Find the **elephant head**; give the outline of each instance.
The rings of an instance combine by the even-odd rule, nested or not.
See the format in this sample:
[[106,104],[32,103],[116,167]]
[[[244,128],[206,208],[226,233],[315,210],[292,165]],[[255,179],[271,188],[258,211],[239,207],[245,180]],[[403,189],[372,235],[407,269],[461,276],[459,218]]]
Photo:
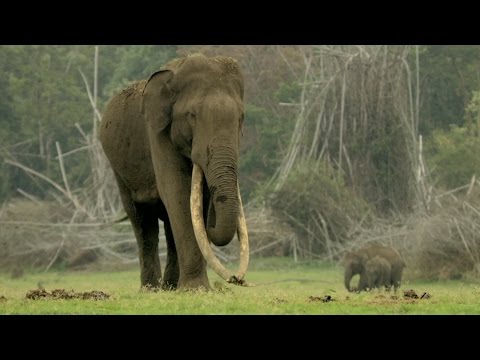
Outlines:
[[[225,57],[206,58],[202,55],[196,54],[167,64],[166,68],[151,75],[145,84],[141,108],[141,112],[150,129],[149,136],[154,136],[165,130],[169,135],[172,144],[183,157],[191,161],[191,212],[195,235],[200,249],[207,262],[217,273],[228,281],[238,281],[242,279],[248,264],[248,240],[238,184],[238,160],[239,136],[244,116],[243,101],[243,79],[235,60]],[[235,277],[227,271],[214,256],[209,241],[218,246],[225,246],[232,240],[238,228],[241,254],[240,269]]]
[[[365,273],[365,265],[368,260],[368,256],[364,253],[360,252],[349,252],[344,256],[343,263],[345,267],[344,278],[344,282],[345,286],[348,291],[353,291],[354,289],[350,287],[350,283],[353,276],[354,276],[360,273],[361,277],[360,282],[365,278],[361,275]],[[358,288],[360,290],[364,286],[360,283]]]

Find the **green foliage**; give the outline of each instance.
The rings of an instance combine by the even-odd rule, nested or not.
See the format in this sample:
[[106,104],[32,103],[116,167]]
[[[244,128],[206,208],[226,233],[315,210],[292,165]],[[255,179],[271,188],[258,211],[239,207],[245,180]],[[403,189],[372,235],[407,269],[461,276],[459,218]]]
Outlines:
[[480,88],[480,69],[478,65],[480,57],[480,46],[476,45],[431,45],[422,47],[420,54],[420,70],[422,85],[421,93],[422,97],[420,131],[423,135],[427,135],[436,128],[448,129],[450,125],[462,126],[471,120],[465,116],[465,108],[469,101],[472,91]]
[[105,85],[103,91],[104,95],[108,98],[132,82],[148,78],[149,75],[160,68],[176,56],[176,46],[172,45],[128,45],[114,48],[115,56],[119,61],[113,66],[113,70],[111,77]]
[[245,126],[251,129],[252,144],[247,144],[245,152],[240,155],[240,164],[241,174],[245,173],[249,175],[242,183],[242,189],[245,193],[246,199],[255,188],[264,182],[269,180],[279,165],[282,159],[284,148],[288,142],[294,125],[293,121],[285,117],[277,116],[271,111],[251,104],[247,104],[245,110]]
[[[26,45],[0,46],[0,176],[2,180],[0,186],[0,201],[15,194],[16,188],[21,188],[41,198],[46,197],[45,184],[41,181],[33,181],[24,171],[4,163],[3,158],[18,161],[58,182],[62,183],[55,142],[59,142],[63,153],[79,148],[84,145],[82,136],[74,124],[79,124],[85,133],[90,133],[92,126],[92,109],[80,71],[86,76],[90,89],[93,89],[94,46],[62,45],[55,46]],[[98,107],[100,112],[112,93],[131,81],[144,78],[175,56],[176,46],[133,45],[135,46],[99,46],[98,86]],[[65,163],[71,187],[82,186],[91,171],[86,152],[76,152],[75,156],[67,157]]]
[[294,103],[298,102],[301,91],[301,86],[297,82],[293,82],[288,84],[282,83],[278,86],[280,87],[273,93],[273,98],[279,102]]
[[289,174],[283,187],[271,195],[270,203],[274,211],[292,226],[303,241],[307,241],[309,237],[313,237],[313,246],[309,251],[318,254],[325,254],[328,246],[325,233],[329,234],[329,240],[339,244],[348,240],[349,228],[362,219],[369,210],[368,204],[362,199],[356,196],[346,185],[342,174],[324,163],[309,161],[297,165]]
[[[91,88],[93,84],[94,46],[62,45],[55,46],[16,45],[12,46],[0,46],[0,179],[0,201],[15,195],[17,187],[26,190],[41,198],[46,196],[44,182],[29,177],[24,171],[4,163],[4,159],[16,160],[50,177],[55,181],[62,182],[56,157],[55,141],[59,141],[64,153],[84,145],[82,138],[75,126],[77,122],[87,134],[92,126],[92,110],[79,69],[85,74]],[[480,69],[478,65],[480,46],[429,45],[420,47],[421,102],[420,131],[430,145],[429,161],[440,184],[447,187],[462,185],[478,172],[478,162],[474,158],[480,126]],[[267,191],[265,186],[280,164],[291,136],[295,121],[296,107],[278,106],[278,103],[298,103],[302,88],[298,80],[303,70],[303,59],[297,47],[281,47],[287,61],[279,57],[277,47],[217,46],[209,48],[216,54],[227,54],[238,59],[244,72],[246,96],[249,102],[246,106],[245,131],[248,135],[248,142],[240,157],[242,191],[247,197]],[[363,171],[357,178],[367,184],[349,184],[379,208],[391,208],[389,201],[401,207],[401,200],[408,198],[410,184],[398,175],[407,173],[407,164],[400,162],[404,145],[400,141],[400,130],[393,125],[389,128],[380,126],[364,135],[368,146],[353,148],[350,152],[353,170],[356,174]],[[101,45],[99,49],[98,90],[98,107],[101,112],[109,97],[130,82],[143,79],[174,57],[182,46],[168,45]],[[71,187],[83,185],[90,174],[87,152],[78,152],[64,159]],[[462,135],[450,130],[450,124],[456,124],[458,129],[470,129]],[[355,154],[361,159],[368,159],[368,164],[360,169]],[[338,135],[331,135],[330,146],[335,148]],[[444,132],[436,132],[429,141],[428,134],[440,127]],[[354,146],[359,140],[349,138],[349,145]],[[443,149],[437,142],[445,142],[451,145]],[[208,53],[209,46],[204,46],[203,52]],[[183,46],[184,52],[194,49]],[[370,176],[377,182],[367,182]]]
[[480,176],[480,158],[478,154],[480,151],[480,138],[476,136],[471,135],[466,127],[451,126],[450,130],[447,131],[440,129],[435,130],[432,135],[426,142],[425,146],[427,161],[432,172],[432,176],[436,179],[439,185],[447,189],[452,189],[467,184],[471,179],[473,175]]
[[480,136],[480,91],[473,91],[472,93],[472,97],[469,104],[467,105],[466,112],[471,120],[470,125],[471,130],[472,128],[472,134],[473,132],[476,136]]
[[[8,134],[3,143],[2,157],[13,159],[58,181],[61,177],[54,169],[56,151],[55,142],[60,140],[63,151],[69,151],[78,145],[79,134],[75,126],[76,122],[84,126],[91,122],[91,112],[86,92],[78,70],[91,62],[88,56],[93,47],[71,46],[56,46],[22,45],[18,46],[0,46],[0,56],[3,60],[0,75],[4,83],[0,91],[0,98],[9,99],[9,110],[2,119],[2,130]],[[30,189],[32,181],[25,173],[9,165],[1,164],[0,175],[4,181],[1,191],[0,198],[12,193],[17,188],[28,189],[38,196],[44,196],[44,192],[39,189]],[[23,142],[21,146],[14,145]]]

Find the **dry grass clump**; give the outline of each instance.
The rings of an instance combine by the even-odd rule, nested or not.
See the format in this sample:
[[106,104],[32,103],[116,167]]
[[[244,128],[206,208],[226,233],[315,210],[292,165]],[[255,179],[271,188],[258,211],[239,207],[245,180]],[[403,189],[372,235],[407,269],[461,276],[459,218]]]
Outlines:
[[[36,203],[25,199],[18,199],[3,205],[0,215],[0,220],[1,224],[0,229],[0,268],[7,269],[46,267],[50,259],[55,255],[60,244],[66,240],[61,237],[63,233],[58,226],[52,231],[51,226],[67,220],[67,210],[59,207],[57,203],[45,201]],[[69,255],[65,253],[67,246],[62,246],[56,257],[59,261]]]
[[[244,207],[245,218],[247,226],[250,258],[259,257],[281,257],[293,255],[295,258],[298,254],[295,247],[298,242],[297,235],[292,227],[282,219],[275,215],[271,208],[264,203],[256,202],[251,202]],[[227,246],[221,247],[212,246],[218,258],[224,262],[228,263],[237,261],[239,258],[239,244],[238,239],[236,236]]]
[[429,206],[429,212],[418,212],[403,216],[398,214],[388,219],[376,219],[371,227],[362,227],[355,236],[355,240],[350,242],[345,246],[345,250],[358,248],[374,243],[393,246],[401,253],[407,265],[405,272],[405,278],[416,279],[443,280],[464,278],[477,278],[480,274],[480,189],[478,182],[472,181],[471,186],[438,194],[433,194]]
[[121,224],[113,226],[92,222],[72,222],[74,211],[67,202],[65,206],[56,201],[49,201],[35,202],[25,199],[17,199],[3,205],[0,211],[0,269],[11,271],[13,275],[21,272],[25,269],[40,270],[47,270],[53,267],[77,269],[90,266],[94,263],[127,263],[136,261],[136,244],[129,228]]
[[342,177],[331,168],[315,166],[309,162],[305,162],[292,170],[282,187],[278,189],[270,199],[270,204],[275,214],[290,225],[298,235],[298,247],[300,255],[304,257],[327,257],[331,259],[338,259],[340,251],[356,231],[356,227],[368,225],[371,219],[369,206],[346,187],[342,180]]
[[291,226],[273,213],[271,209],[263,205],[257,206],[252,205],[247,208],[245,214],[248,228],[250,255],[263,257],[270,256],[287,256],[293,254],[294,248],[297,241],[297,237]]
[[476,276],[480,275],[480,190],[478,186],[456,197],[452,195],[446,197],[442,196],[437,197],[431,215],[423,218],[418,222],[412,231],[411,241],[414,246],[415,251],[411,253],[412,260],[416,274],[424,278],[433,279],[456,279],[471,275]]

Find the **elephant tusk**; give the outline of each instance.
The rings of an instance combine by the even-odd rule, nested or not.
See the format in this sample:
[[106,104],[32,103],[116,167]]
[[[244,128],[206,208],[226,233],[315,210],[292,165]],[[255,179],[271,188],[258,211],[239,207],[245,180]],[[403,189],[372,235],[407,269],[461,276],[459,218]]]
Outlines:
[[204,223],[203,214],[203,173],[199,165],[193,164],[190,203],[193,229],[199,248],[207,263],[218,275],[228,282],[241,285],[245,283],[243,279],[247,269],[249,260],[249,251],[247,230],[240,195],[239,188],[237,185],[237,190],[239,197],[239,209],[237,234],[240,242],[240,261],[238,274],[235,275],[225,268],[216,257],[209,243]]
[[240,262],[238,271],[236,277],[237,281],[242,282],[245,274],[247,270],[249,262],[249,245],[247,229],[243,208],[239,186],[237,181],[237,188],[239,203],[238,219],[237,236],[239,240],[240,254]]

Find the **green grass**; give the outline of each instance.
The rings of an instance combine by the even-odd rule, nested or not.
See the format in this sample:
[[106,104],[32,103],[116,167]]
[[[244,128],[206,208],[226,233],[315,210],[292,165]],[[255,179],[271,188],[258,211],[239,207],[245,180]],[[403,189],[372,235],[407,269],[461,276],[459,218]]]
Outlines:
[[[209,271],[209,276],[213,291],[207,292],[139,292],[139,273],[137,269],[125,271],[107,272],[84,272],[27,274],[21,278],[13,280],[6,275],[0,275],[0,299],[0,314],[480,314],[480,284],[459,281],[437,282],[406,281],[397,295],[398,299],[391,298],[393,293],[378,291],[358,294],[346,292],[342,283],[343,271],[341,267],[318,263],[295,264],[289,259],[253,260],[246,277],[247,281],[255,285],[251,287],[239,287],[225,283],[216,275]],[[77,292],[100,290],[112,295],[109,300],[30,300],[25,298],[27,291],[37,288],[39,283],[48,291],[61,288]],[[414,289],[420,296],[424,291],[433,296],[427,300],[402,298],[405,289]],[[309,296],[322,297],[329,294],[335,301],[326,303],[319,301],[309,301]]]

